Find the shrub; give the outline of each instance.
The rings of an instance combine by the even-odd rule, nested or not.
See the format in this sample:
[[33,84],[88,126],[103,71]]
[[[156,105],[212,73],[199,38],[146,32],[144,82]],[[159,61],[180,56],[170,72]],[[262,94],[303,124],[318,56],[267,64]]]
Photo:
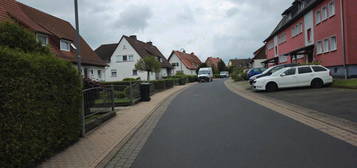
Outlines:
[[140,80],[140,76],[139,78],[125,78],[121,81],[139,81]]
[[234,68],[232,71],[231,76],[234,81],[241,81],[246,79],[244,78],[248,75],[243,71],[243,69],[238,68]]
[[34,52],[44,54],[50,54],[50,52],[48,48],[47,47],[43,47],[39,42],[37,42],[34,34],[28,31],[27,31],[18,25],[17,24],[5,23],[0,23],[0,46],[5,46],[12,49],[19,49],[25,52]]
[[0,70],[0,150],[0,165],[7,168],[18,167],[32,167],[42,160],[47,158],[78,140],[81,129],[80,106],[81,108],[81,93],[80,76],[72,64],[58,59],[51,55],[38,52],[34,53],[30,53],[27,49],[23,50],[18,48],[12,49],[0,45],[0,59],[1,63]]
[[153,81],[149,81],[152,83],[154,91],[160,91],[166,89],[166,85],[165,80],[157,80]]
[[166,87],[166,89],[174,87],[175,83],[175,80],[173,79],[165,79]]

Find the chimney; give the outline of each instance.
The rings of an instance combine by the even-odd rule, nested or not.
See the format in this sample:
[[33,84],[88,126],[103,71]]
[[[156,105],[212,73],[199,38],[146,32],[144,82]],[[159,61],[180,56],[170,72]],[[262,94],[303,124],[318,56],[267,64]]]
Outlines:
[[137,40],[137,36],[135,35],[130,35],[130,38],[132,38],[136,40]]
[[146,43],[150,45],[154,44],[150,41],[148,42]]

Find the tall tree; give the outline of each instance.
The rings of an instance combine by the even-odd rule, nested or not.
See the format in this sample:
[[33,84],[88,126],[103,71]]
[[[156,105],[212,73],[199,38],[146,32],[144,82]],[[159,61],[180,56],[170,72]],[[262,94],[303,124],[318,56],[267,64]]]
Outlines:
[[150,72],[160,72],[161,67],[161,63],[153,56],[148,56],[150,57],[145,57],[139,60],[135,65],[136,70],[142,71],[146,71],[147,73],[147,80],[150,81]]
[[223,71],[227,71],[228,69],[226,65],[223,60],[220,60],[218,64],[218,71],[221,71],[219,72]]

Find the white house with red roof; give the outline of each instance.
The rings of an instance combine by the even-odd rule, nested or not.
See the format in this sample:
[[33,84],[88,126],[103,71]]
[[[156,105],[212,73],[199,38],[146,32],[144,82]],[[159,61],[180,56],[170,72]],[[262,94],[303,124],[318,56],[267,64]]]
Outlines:
[[197,70],[202,62],[200,60],[193,52],[191,53],[186,53],[185,51],[179,52],[181,51],[172,51],[169,58],[169,62],[173,67],[173,71],[172,69],[173,74],[175,74],[179,72],[181,72],[187,75],[196,75]]
[[118,43],[108,44],[104,44],[99,47],[95,50],[96,54],[108,63],[109,67],[106,67],[105,74],[105,81],[112,82],[116,81],[120,81],[126,78],[139,78],[142,80],[147,80],[147,72],[142,72],[135,69],[135,65],[140,59],[145,57],[152,56],[156,57],[161,64],[161,71],[158,73],[151,72],[150,76],[150,80],[157,80],[170,75],[172,67],[157,47],[152,44],[152,42],[145,42],[138,40],[135,35],[129,36],[124,35]]

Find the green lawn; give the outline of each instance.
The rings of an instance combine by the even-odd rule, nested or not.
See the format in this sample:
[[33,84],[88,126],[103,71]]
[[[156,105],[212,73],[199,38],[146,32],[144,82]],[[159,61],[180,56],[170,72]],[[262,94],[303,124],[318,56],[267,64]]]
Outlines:
[[340,79],[335,79],[333,85],[332,85],[333,87],[348,88],[357,89],[357,79],[350,79],[346,80]]

